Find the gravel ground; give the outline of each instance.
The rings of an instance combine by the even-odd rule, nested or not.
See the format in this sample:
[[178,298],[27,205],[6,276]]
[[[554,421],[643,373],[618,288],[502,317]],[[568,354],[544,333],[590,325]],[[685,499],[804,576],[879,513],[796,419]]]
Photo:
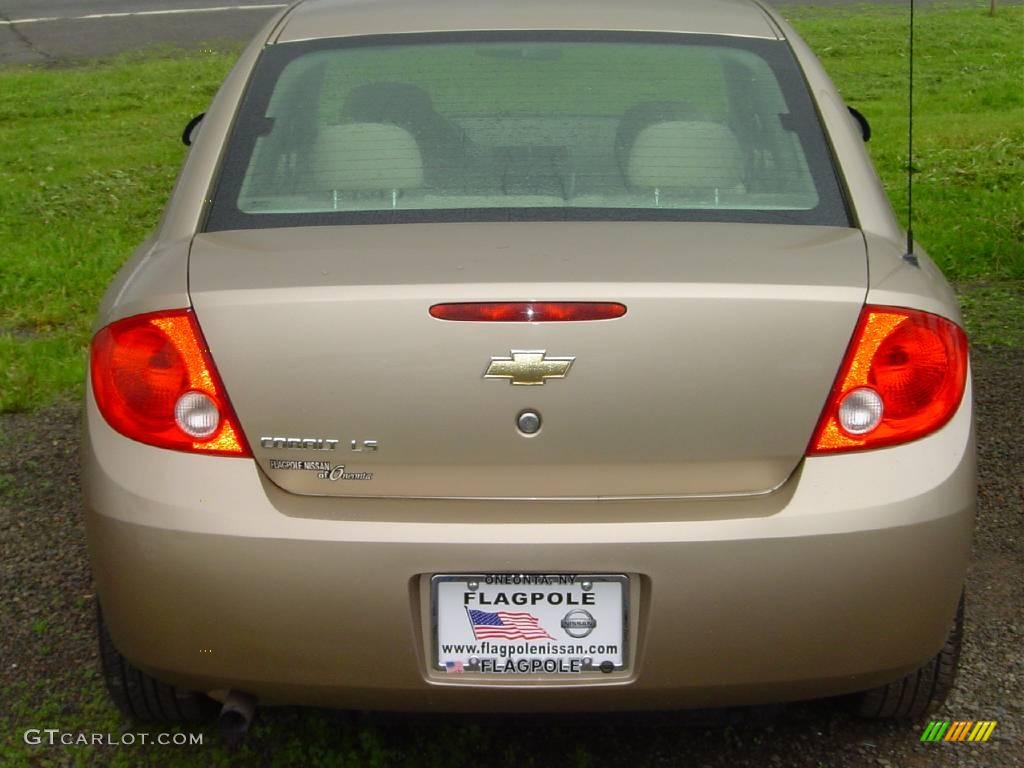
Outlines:
[[[998,720],[991,742],[984,744],[920,744],[923,724],[882,724],[853,720],[833,701],[683,718],[673,714],[571,718],[464,718],[379,716],[362,726],[384,736],[392,760],[375,765],[422,764],[417,756],[443,748],[454,727],[468,729],[468,741],[486,744],[515,743],[513,764],[544,766],[779,766],[921,768],[936,766],[1024,766],[1024,642],[1024,518],[1024,446],[1018,437],[1024,424],[1024,349],[980,349],[973,356],[978,411],[981,482],[974,563],[969,576],[968,623],[960,678],[954,694],[936,719]],[[28,696],[26,689],[44,688],[69,670],[96,667],[92,594],[78,499],[77,438],[79,427],[76,405],[61,405],[34,414],[0,416],[0,696]],[[263,743],[264,735],[289,730],[307,716],[299,710],[269,712],[250,736],[265,756],[273,753],[274,743]],[[7,745],[20,744],[23,702],[0,700],[0,763]],[[49,692],[60,700],[59,714],[81,713],[84,699],[98,696],[95,676],[82,688]]]

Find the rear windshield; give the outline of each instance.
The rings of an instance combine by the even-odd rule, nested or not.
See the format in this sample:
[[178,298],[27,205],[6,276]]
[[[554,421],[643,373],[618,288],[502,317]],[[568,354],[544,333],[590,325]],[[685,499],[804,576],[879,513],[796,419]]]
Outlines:
[[207,218],[206,230],[354,223],[507,220],[684,220],[849,225],[829,149],[798,65],[784,42],[716,36],[552,33],[475,33],[346,38],[269,46],[259,59],[235,124]]

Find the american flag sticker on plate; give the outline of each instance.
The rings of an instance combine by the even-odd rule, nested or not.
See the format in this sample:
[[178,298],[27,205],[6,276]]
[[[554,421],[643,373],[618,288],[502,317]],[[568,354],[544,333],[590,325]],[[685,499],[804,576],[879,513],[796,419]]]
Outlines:
[[546,639],[551,640],[555,639],[541,626],[538,618],[532,614],[524,612],[508,612],[504,611],[488,612],[466,608],[475,639],[536,640]]

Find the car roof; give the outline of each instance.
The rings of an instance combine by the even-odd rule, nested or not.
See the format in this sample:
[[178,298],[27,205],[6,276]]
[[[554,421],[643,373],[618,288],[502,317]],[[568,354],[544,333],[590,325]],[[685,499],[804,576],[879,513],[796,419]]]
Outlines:
[[780,39],[782,34],[763,8],[754,0],[386,0],[299,0],[287,13],[269,42],[288,42],[339,37],[420,32],[487,30],[584,30],[674,32]]

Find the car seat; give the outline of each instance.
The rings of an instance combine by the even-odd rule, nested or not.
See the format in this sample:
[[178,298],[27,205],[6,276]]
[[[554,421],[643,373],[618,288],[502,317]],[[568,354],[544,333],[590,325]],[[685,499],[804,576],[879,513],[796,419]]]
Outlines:
[[744,192],[744,160],[741,146],[730,128],[720,123],[700,121],[667,121],[653,124],[641,130],[634,142],[628,157],[626,175],[629,187],[654,190],[655,203],[659,204],[664,193],[671,192],[717,200],[722,192]]
[[346,195],[365,196],[387,194],[386,207],[396,208],[401,192],[422,187],[424,183],[423,162],[417,142],[409,131],[396,125],[375,123],[351,123],[322,127],[315,145],[309,186],[316,190],[330,193],[334,211],[342,208],[341,203]]
[[340,115],[342,123],[388,123],[402,128],[414,137],[422,153],[425,181],[428,186],[447,187],[456,184],[464,169],[468,141],[459,126],[435,110],[429,93],[421,87],[409,83],[391,82],[373,82],[356,87],[348,95],[343,104]]

